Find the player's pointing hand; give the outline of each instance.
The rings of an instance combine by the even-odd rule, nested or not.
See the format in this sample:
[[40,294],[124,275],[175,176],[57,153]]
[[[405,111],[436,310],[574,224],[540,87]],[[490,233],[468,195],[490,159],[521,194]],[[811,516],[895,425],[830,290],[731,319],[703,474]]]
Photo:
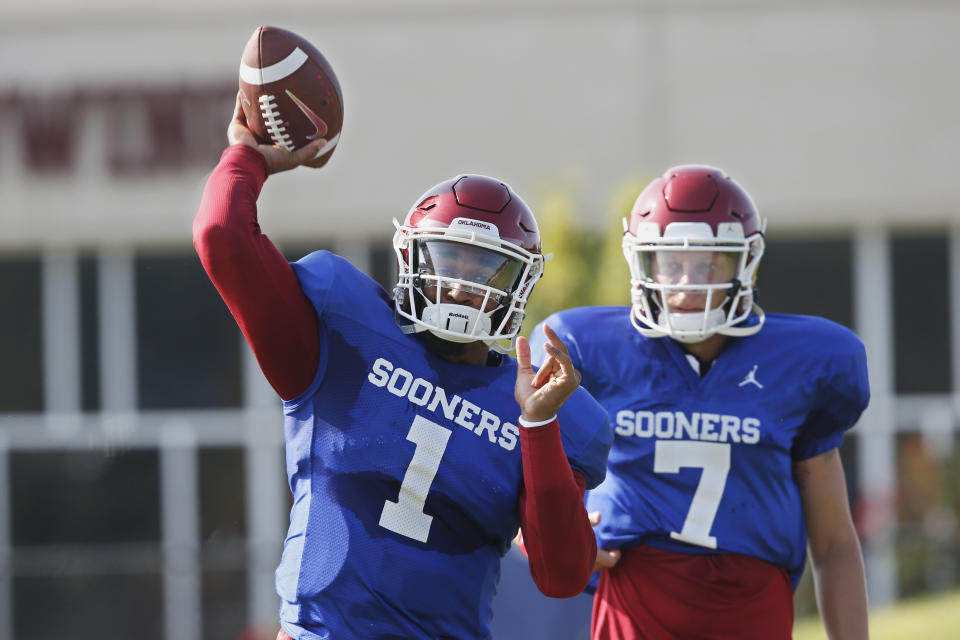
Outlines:
[[515,391],[515,399],[520,406],[522,418],[529,422],[540,422],[549,419],[555,415],[566,400],[579,385],[581,376],[574,366],[564,343],[549,326],[544,325],[544,332],[548,340],[544,347],[547,357],[538,371],[534,371],[531,366],[531,352],[529,342],[525,337],[518,337],[516,346],[518,367]]

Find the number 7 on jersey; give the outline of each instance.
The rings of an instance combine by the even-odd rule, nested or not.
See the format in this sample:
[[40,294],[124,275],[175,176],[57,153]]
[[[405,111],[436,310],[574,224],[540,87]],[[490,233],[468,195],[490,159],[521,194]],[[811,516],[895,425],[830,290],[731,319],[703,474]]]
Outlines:
[[710,533],[723,493],[730,466],[730,444],[687,441],[663,441],[657,440],[656,445],[654,463],[654,473],[677,473],[683,467],[703,468],[702,473],[680,532],[670,531],[671,538],[685,542],[713,549],[717,549],[717,540]]

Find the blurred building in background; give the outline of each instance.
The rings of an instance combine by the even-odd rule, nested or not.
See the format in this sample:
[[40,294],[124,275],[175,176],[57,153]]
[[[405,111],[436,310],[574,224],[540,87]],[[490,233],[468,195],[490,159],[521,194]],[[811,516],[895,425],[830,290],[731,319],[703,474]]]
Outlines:
[[[459,172],[480,172],[507,179],[534,207],[556,189],[576,194],[577,221],[585,233],[618,235],[609,211],[612,193],[627,180],[642,184],[669,166],[690,161],[721,166],[749,190],[769,220],[769,245],[760,276],[761,303],[767,310],[821,314],[853,328],[867,344],[873,392],[871,406],[842,448],[874,606],[958,585],[960,489],[960,187],[956,170],[960,6],[946,1],[575,0],[327,0],[315,3],[169,0],[161,5],[102,0],[8,0],[0,6],[0,615],[0,638],[142,638],[146,640],[232,640],[277,630],[273,577],[288,512],[279,406],[191,249],[190,227],[203,183],[223,148],[241,49],[257,24],[272,24],[300,32],[326,54],[339,75],[345,98],[344,134],[330,165],[319,172],[303,169],[270,178],[260,201],[264,229],[291,259],[317,248],[336,249],[388,287],[393,284],[392,217],[400,218],[423,189]],[[519,559],[508,557],[495,627],[498,638],[584,638],[590,601],[549,602],[533,596]],[[534,610],[552,622],[532,626]]]

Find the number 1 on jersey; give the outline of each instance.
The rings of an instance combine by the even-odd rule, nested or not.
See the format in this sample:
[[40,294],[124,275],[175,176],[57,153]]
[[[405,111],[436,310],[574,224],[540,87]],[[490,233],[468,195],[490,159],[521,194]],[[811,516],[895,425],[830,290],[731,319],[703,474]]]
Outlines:
[[670,531],[671,538],[700,546],[717,549],[717,540],[710,533],[722,496],[730,466],[730,444],[688,441],[665,441],[657,440],[656,445],[654,463],[654,472],[659,473],[677,473],[683,467],[698,467],[704,469],[680,532]]
[[433,517],[423,512],[426,498],[436,474],[452,431],[419,415],[414,419],[406,439],[414,443],[416,447],[401,484],[397,502],[386,500],[379,521],[379,525],[394,532],[425,543],[428,537]]

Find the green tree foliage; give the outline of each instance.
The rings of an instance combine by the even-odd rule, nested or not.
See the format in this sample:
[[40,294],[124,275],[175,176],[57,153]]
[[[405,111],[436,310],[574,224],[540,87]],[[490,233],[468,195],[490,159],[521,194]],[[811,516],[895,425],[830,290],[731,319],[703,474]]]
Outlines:
[[556,190],[546,195],[534,210],[540,227],[544,253],[552,253],[552,259],[547,261],[544,276],[538,283],[527,307],[527,314],[522,333],[528,336],[535,325],[553,312],[573,307],[596,305],[630,305],[629,271],[621,249],[622,219],[627,216],[636,197],[646,182],[630,180],[624,183],[613,191],[600,225],[587,224],[598,218],[594,215],[581,213],[578,209],[576,195],[570,190]]

